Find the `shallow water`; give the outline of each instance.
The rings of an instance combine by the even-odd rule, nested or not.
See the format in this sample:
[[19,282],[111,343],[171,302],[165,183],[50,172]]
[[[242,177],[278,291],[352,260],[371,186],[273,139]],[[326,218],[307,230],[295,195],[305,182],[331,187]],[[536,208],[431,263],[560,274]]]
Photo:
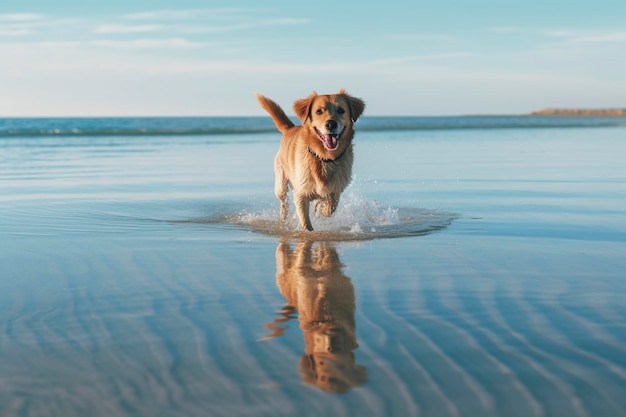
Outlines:
[[354,178],[333,218],[313,218],[315,234],[298,233],[293,219],[286,225],[277,221],[278,204],[273,196],[272,160],[279,136],[273,133],[166,135],[43,135],[0,138],[0,383],[0,416],[290,416],[294,415],[467,416],[626,416],[626,280],[626,177],[624,127],[519,128],[509,124],[507,128],[365,129],[356,135]]

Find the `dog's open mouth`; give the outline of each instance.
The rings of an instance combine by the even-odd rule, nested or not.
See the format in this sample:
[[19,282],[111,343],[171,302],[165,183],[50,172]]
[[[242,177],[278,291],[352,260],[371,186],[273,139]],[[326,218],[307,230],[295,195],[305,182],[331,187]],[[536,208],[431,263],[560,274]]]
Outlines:
[[345,130],[345,126],[344,129],[339,133],[330,133],[324,134],[320,132],[316,127],[315,130],[319,138],[322,142],[325,148],[329,150],[334,150],[338,147],[339,141],[341,137]]

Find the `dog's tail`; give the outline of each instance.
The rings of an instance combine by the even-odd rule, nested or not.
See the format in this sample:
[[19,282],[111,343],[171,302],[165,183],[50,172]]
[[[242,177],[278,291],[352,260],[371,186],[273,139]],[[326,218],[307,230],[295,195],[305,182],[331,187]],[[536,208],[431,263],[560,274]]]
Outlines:
[[257,93],[256,96],[257,100],[264,109],[269,113],[277,128],[280,132],[284,134],[288,129],[294,126],[294,124],[288,117],[279,105],[270,99],[262,95]]

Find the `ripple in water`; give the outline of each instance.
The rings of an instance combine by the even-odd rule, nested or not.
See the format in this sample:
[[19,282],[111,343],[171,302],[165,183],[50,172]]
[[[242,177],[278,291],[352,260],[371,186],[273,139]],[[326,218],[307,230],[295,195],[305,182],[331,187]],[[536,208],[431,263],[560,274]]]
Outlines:
[[349,193],[344,196],[337,211],[329,218],[314,214],[311,206],[311,220],[313,224],[314,232],[301,231],[293,206],[287,221],[280,221],[277,208],[250,212],[246,211],[233,215],[225,215],[224,222],[245,227],[255,232],[274,236],[341,241],[356,240],[366,240],[384,238],[394,238],[424,235],[446,228],[457,218],[455,214],[439,210],[420,208],[395,208],[372,200],[368,200],[353,193]]

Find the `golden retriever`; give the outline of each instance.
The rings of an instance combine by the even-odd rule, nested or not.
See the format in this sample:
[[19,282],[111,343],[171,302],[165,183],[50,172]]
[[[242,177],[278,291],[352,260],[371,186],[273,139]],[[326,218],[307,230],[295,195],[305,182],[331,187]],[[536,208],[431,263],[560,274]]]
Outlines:
[[299,222],[302,229],[313,231],[309,214],[310,202],[315,201],[315,212],[328,217],[336,210],[341,194],[351,181],[353,158],[352,140],[354,135],[353,124],[361,115],[366,107],[364,101],[348,94],[341,88],[337,94],[319,95],[315,92],[306,98],[295,101],[293,108],[302,125],[296,126],[286,115],[280,106],[273,101],[259,94],[256,95],[258,102],[271,116],[277,128],[283,135],[280,147],[274,161],[275,179],[275,193],[280,202],[280,215],[283,220],[287,219],[288,211],[287,191],[290,186],[293,191],[293,197]]

